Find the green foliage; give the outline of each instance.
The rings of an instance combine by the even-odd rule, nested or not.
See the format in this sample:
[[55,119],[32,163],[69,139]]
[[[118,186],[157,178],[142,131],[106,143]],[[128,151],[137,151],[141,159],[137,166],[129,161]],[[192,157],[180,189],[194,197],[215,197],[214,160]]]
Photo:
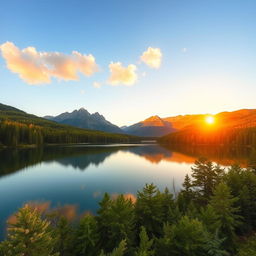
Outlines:
[[151,184],[146,184],[142,191],[141,192],[139,191],[137,196],[137,200],[135,208],[136,217],[138,226],[144,226],[148,232],[151,239],[154,235],[159,237],[162,232],[163,222],[163,215],[162,200],[161,202],[162,197],[160,192],[155,185]]
[[226,239],[220,239],[218,236],[218,232],[216,232],[214,237],[210,236],[207,242],[205,247],[206,255],[211,256],[228,256],[230,255],[226,250],[222,249],[222,245],[225,240]]
[[256,256],[256,236],[254,233],[254,235],[248,238],[247,239],[247,240],[240,244],[240,247],[239,247],[237,256]]
[[171,225],[167,224],[164,228],[164,234],[163,238],[158,239],[157,244],[158,244],[157,249],[157,255],[169,256],[180,256],[178,255],[187,256],[205,256],[205,247],[207,243],[208,235],[207,231],[205,229],[203,223],[196,219],[191,219],[187,216],[183,216],[179,222],[175,224]]
[[58,220],[57,224],[54,230],[54,235],[57,239],[56,240],[55,250],[60,253],[61,256],[70,256],[74,255],[72,253],[74,239],[73,228],[72,228],[70,223],[69,222],[65,217],[61,216]]
[[213,234],[219,230],[221,224],[219,218],[219,217],[214,209],[212,205],[207,205],[206,207],[202,207],[199,216],[199,218],[203,223],[209,232]]
[[213,209],[216,214],[217,220],[219,226],[219,230],[221,235],[221,238],[226,238],[225,243],[228,248],[232,248],[234,244],[235,236],[235,228],[240,224],[240,220],[241,218],[238,214],[239,209],[236,207],[234,207],[235,202],[239,199],[234,197],[231,194],[230,188],[224,183],[222,182],[215,187],[214,193],[210,201],[210,205]]
[[10,224],[8,231],[7,240],[1,243],[1,249],[5,256],[22,256],[26,255],[31,256],[56,256],[60,254],[56,253],[53,253],[56,241],[53,235],[53,231],[50,227],[50,222],[41,219],[41,217],[37,210],[33,210],[28,206],[24,206],[26,207],[21,208],[16,215],[16,219],[17,219],[15,224]]
[[255,201],[256,195],[256,178],[255,171],[251,169],[243,169],[236,165],[230,167],[227,173],[224,178],[225,182],[227,183],[231,190],[232,195],[238,198],[235,204],[239,209],[239,213],[243,218],[245,224],[240,227],[240,232],[244,233],[246,232],[250,232],[251,230],[256,228],[256,199]]
[[75,255],[77,256],[81,256],[85,255],[89,256],[93,256],[98,254],[97,243],[98,245],[99,236],[97,232],[97,223],[95,217],[91,215],[87,214],[80,221],[79,225],[75,234],[74,249]]
[[212,194],[215,186],[221,179],[221,178],[224,174],[224,170],[217,165],[214,166],[213,163],[203,158],[201,158],[195,162],[195,166],[192,167],[192,176],[194,180],[192,182],[192,186],[198,189],[198,191],[202,197],[203,201],[207,201]]
[[134,239],[135,218],[134,211],[134,206],[131,200],[126,198],[122,195],[118,195],[116,199],[110,199],[109,195],[105,194],[104,198],[100,203],[100,208],[98,212],[97,220],[98,224],[98,232],[100,236],[100,247],[107,251],[107,252],[111,251],[115,247],[116,243],[122,240],[126,240],[127,243],[130,247],[133,243]]
[[155,255],[164,256],[223,256],[234,255],[238,252],[237,256],[254,256],[256,251],[255,222],[256,174],[254,170],[244,169],[234,165],[224,174],[222,169],[205,160],[196,161],[196,166],[193,170],[192,181],[187,175],[183,184],[183,188],[176,199],[166,188],[162,193],[154,184],[146,184],[142,191],[138,191],[137,200],[133,202],[121,195],[111,197],[107,194],[102,198],[97,216],[86,215],[77,222],[70,222],[63,217],[47,214],[44,218],[36,211],[26,206],[17,212],[15,224],[10,224],[7,234],[7,239],[0,244],[0,255],[7,256],[58,256],[92,256],[96,255],[107,256],[151,256]]
[[15,147],[21,145],[37,145],[57,143],[107,143],[120,142],[124,143],[141,141],[139,137],[120,134],[114,134],[98,131],[82,129],[66,125],[64,125],[35,116],[13,108],[0,108],[0,145]]
[[126,249],[126,242],[127,241],[123,240],[118,244],[120,245],[111,252],[113,253],[105,254],[104,254],[103,250],[100,255],[101,256],[123,256]]
[[140,236],[139,234],[140,240],[140,244],[136,252],[135,251],[135,256],[152,256],[154,255],[154,251],[152,250],[153,240],[149,240],[146,230],[144,227],[141,227]]

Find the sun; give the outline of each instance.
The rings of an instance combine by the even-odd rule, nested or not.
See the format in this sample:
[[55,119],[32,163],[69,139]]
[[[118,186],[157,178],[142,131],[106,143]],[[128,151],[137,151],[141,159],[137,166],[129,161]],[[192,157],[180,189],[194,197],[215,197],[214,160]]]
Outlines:
[[207,124],[211,125],[215,123],[215,118],[212,116],[206,116],[205,121]]

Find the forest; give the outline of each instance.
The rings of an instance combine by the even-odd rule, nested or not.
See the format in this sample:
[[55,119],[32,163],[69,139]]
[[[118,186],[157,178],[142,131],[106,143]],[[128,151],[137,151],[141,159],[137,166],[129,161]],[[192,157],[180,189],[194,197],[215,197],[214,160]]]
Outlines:
[[168,135],[164,136],[159,139],[159,142],[164,144],[183,145],[215,145],[213,146],[225,145],[230,147],[235,146],[249,146],[256,147],[256,127],[249,127],[247,128],[227,128],[208,130],[201,130],[193,128],[180,131],[172,133]]
[[71,143],[111,143],[116,142],[118,143],[139,142],[140,138],[138,137],[120,134],[115,134],[98,131],[81,129],[66,125],[64,125],[38,117],[34,115],[28,114],[22,111],[6,105],[0,104],[0,146],[9,146],[13,147],[21,145],[37,145],[48,144]]
[[106,193],[99,203],[97,214],[87,213],[75,219],[71,220],[56,211],[44,211],[35,205],[24,205],[9,221],[5,240],[0,243],[0,255],[7,256],[17,255],[42,256],[131,256],[224,256],[228,255],[245,256],[256,256],[256,170],[251,168],[244,168],[234,165],[226,169],[205,159],[201,158],[196,161],[192,168],[191,176],[186,175],[182,189],[177,193],[166,189],[162,192],[153,184],[147,184],[137,193],[136,198],[128,198],[123,195],[112,197]]

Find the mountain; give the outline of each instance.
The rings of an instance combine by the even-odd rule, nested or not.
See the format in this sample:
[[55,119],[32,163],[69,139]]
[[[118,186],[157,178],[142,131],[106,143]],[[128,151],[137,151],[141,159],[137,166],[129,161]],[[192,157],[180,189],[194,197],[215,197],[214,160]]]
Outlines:
[[[158,116],[153,116],[145,120],[140,122],[133,125],[124,127],[123,129],[125,133],[135,135],[149,137],[160,137],[168,134],[180,131],[192,129],[196,129],[196,127],[201,127],[205,126],[205,119],[208,114],[197,114],[193,115],[180,115],[171,117],[161,118]],[[237,111],[227,112],[221,112],[215,115],[214,116],[216,121],[216,127],[221,128],[243,128],[256,127],[256,109],[242,109]]]
[[160,138],[158,141],[162,143],[173,145],[210,145],[220,146],[223,145],[231,147],[237,146],[250,147],[256,147],[256,109],[243,109],[231,112],[221,112],[213,116],[215,121],[212,125],[206,124],[206,115],[195,115],[174,117],[166,118],[177,130],[174,132]]
[[[35,145],[69,143],[130,143],[139,142],[140,138],[123,134],[111,133],[95,130],[88,130],[79,128],[64,124],[60,124],[56,122],[42,118],[4,104],[0,104],[0,148],[3,146]],[[95,120],[100,119],[104,118],[98,114],[94,114],[93,116]]]
[[[219,128],[243,128],[256,127],[256,109],[240,109],[240,110],[228,112],[221,112],[214,115],[215,121],[215,126]],[[205,119],[208,114],[199,114],[195,115],[179,115],[179,116],[163,118],[163,120],[169,122],[176,131],[178,131],[186,129],[191,129],[189,128],[205,125]]]
[[173,127],[169,122],[162,119],[159,116],[155,115],[157,116],[152,116],[145,120],[130,126],[126,127],[123,128],[123,131],[128,134],[139,136],[152,137],[159,137],[175,131]]
[[0,102],[0,111],[13,111],[21,113],[25,113],[25,112],[11,106],[2,104]]
[[67,112],[61,114],[57,116],[45,116],[44,118],[63,124],[65,124],[73,126],[80,128],[109,132],[114,133],[124,133],[122,129],[121,129],[117,126],[106,120],[102,114],[101,116],[98,112],[91,114],[85,109],[83,108],[78,109],[80,110],[75,110],[71,113]]

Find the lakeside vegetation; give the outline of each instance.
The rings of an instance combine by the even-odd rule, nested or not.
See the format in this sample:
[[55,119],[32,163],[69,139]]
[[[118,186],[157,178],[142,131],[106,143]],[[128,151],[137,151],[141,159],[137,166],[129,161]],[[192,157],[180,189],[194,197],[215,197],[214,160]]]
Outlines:
[[177,194],[170,193],[168,189],[162,192],[153,184],[146,184],[133,200],[122,195],[113,198],[106,193],[99,204],[98,215],[86,214],[79,219],[71,221],[67,218],[54,211],[40,211],[40,207],[28,205],[19,210],[8,226],[6,240],[1,243],[0,248],[1,255],[43,255],[80,256],[127,255],[146,256],[150,255],[167,256],[222,256],[226,255],[249,256],[255,255],[256,241],[256,171],[252,169],[244,169],[235,165],[226,170],[205,159],[198,159],[192,169],[192,175],[185,177],[182,190]]
[[38,145],[49,144],[72,143],[122,143],[139,142],[140,138],[138,137],[120,134],[115,134],[98,131],[81,129],[66,125],[59,124],[33,115],[28,114],[22,111],[6,105],[0,104],[0,146],[8,146],[15,147],[21,145]]

